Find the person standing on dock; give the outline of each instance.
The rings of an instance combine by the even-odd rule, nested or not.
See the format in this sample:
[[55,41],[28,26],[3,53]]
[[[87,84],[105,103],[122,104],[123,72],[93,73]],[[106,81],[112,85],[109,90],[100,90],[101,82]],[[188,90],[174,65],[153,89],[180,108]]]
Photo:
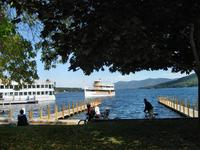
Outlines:
[[144,111],[146,113],[148,113],[150,118],[153,118],[153,107],[151,103],[146,100],[148,99],[144,98],[144,102],[145,106]]

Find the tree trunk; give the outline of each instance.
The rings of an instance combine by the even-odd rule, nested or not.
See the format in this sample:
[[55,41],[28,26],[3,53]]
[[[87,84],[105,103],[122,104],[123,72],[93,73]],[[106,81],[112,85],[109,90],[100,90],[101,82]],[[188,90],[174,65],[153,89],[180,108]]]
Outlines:
[[200,70],[196,71],[195,70],[198,80],[198,119],[200,123]]
[[[197,49],[200,49],[200,47],[196,47],[199,45],[200,45],[200,39],[198,34],[197,36],[197,40],[196,42],[198,43],[195,43],[194,36],[194,24],[191,24],[190,38],[190,42],[194,57],[195,63],[194,69],[198,79],[198,119],[200,123],[200,59],[199,59],[200,57],[198,52]],[[199,33],[200,31],[200,22],[198,22],[197,25],[197,32],[195,33]]]

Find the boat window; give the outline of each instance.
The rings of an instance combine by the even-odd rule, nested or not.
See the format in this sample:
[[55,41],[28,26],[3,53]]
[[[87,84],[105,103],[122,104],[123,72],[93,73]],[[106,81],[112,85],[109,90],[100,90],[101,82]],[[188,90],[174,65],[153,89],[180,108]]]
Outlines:
[[28,88],[31,88],[31,85],[28,85]]
[[9,86],[7,85],[6,84],[5,89],[9,89]]
[[13,89],[13,85],[10,85],[10,89]]
[[24,95],[27,95],[27,92],[24,92]]
[[51,85],[49,85],[49,88],[51,88]]
[[24,85],[24,88],[27,88],[27,85]]
[[19,92],[20,97],[22,95],[24,94],[21,92]]
[[4,89],[4,86],[2,84],[0,87],[2,89]]
[[41,88],[44,88],[44,85],[41,85]]
[[48,85],[45,85],[45,88],[48,88]]
[[15,96],[18,96],[18,92],[15,92]]
[[0,98],[3,98],[3,93],[0,93]]
[[31,92],[28,92],[28,95],[31,95]]
[[37,88],[40,88],[40,85],[37,85]]
[[36,95],[36,92],[33,92],[33,95]]
[[11,97],[13,94],[13,92],[10,92]]
[[40,92],[38,90],[37,95],[40,95]]
[[42,90],[41,95],[44,95],[44,92]]
[[4,93],[5,96],[7,96],[7,93]]
[[48,95],[48,91],[46,91],[45,94]]
[[32,88],[35,88],[37,86],[33,85],[32,84]]
[[52,95],[52,91],[50,91],[50,95]]

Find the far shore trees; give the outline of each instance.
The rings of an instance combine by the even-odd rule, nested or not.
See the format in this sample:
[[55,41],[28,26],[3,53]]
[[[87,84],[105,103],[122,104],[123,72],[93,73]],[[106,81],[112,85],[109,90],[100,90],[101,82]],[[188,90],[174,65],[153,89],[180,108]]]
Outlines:
[[[8,0],[3,1],[16,9],[17,13],[16,22],[20,22],[20,18],[24,12],[32,16],[36,17],[40,20],[44,27],[41,33],[42,40],[40,44],[42,51],[42,59],[45,63],[46,69],[54,67],[57,62],[66,63],[69,59],[70,65],[69,70],[75,71],[79,69],[83,70],[85,74],[89,74],[95,70],[104,70],[104,66],[107,66],[111,72],[118,71],[125,74],[142,70],[156,70],[161,69],[166,70],[172,67],[172,72],[189,73],[193,71],[197,74],[199,86],[200,84],[200,1],[196,0],[185,1],[179,0],[136,0],[132,1],[116,0],[82,0],[78,1],[68,0],[56,0],[52,1],[42,0],[34,0],[30,2],[27,0],[20,1]],[[200,88],[198,88],[198,103],[200,104]],[[200,116],[200,105],[198,111]]]

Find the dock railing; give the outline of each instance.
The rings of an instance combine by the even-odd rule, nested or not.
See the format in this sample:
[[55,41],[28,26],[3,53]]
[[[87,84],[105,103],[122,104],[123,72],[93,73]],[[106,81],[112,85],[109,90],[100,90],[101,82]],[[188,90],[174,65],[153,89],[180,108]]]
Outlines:
[[[57,104],[54,105],[54,111],[51,111],[50,105],[47,105],[46,113],[44,113],[45,108],[44,110],[42,107],[40,107],[39,112],[39,116],[37,117],[33,117],[33,112],[31,109],[29,112],[29,121],[57,121],[59,119],[63,119],[74,115],[82,112],[87,110],[87,104],[85,101],[81,101],[79,102],[75,102],[77,103],[72,102],[72,107],[70,107],[70,103],[68,103],[67,108],[65,104],[62,105],[59,112],[59,108]],[[101,101],[99,100],[94,100],[96,101],[89,102],[91,106],[92,107],[93,107],[97,106],[101,104]],[[42,115],[45,114],[47,115]]]
[[188,99],[186,103],[184,100],[181,100],[181,101],[176,98],[160,97],[158,97],[158,102],[163,105],[184,116],[189,117],[196,118],[198,117],[197,104],[198,103],[192,104]]
[[[34,114],[33,108],[30,109],[30,111],[28,111],[27,116],[29,123],[34,124],[40,124],[43,122],[52,122],[56,123],[59,119],[64,119],[87,110],[87,105],[88,103],[93,107],[97,106],[101,104],[101,100],[100,99],[96,99],[96,100],[90,102],[82,101],[76,102],[76,103],[74,102],[73,101],[71,106],[69,102],[67,106],[67,108],[65,104],[61,105],[60,110],[57,104],[55,104],[53,108],[55,110],[51,110],[50,104],[45,107],[40,106],[38,110],[38,114],[36,117]],[[5,117],[8,119],[3,118],[3,120],[1,117],[0,121],[3,121],[8,123],[15,122],[13,117],[14,117],[12,108],[8,113],[8,117]]]

